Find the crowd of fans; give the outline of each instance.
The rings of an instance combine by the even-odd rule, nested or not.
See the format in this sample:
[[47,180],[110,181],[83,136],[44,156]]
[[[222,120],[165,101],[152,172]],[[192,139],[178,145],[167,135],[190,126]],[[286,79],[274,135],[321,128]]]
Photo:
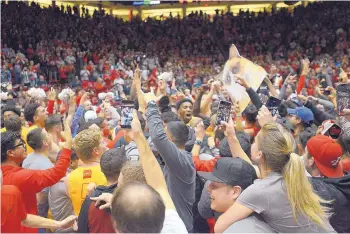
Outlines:
[[[181,233],[322,232],[350,232],[350,68],[349,64],[350,48],[350,6],[343,2],[325,2],[296,7],[293,12],[282,10],[270,13],[264,12],[258,14],[243,12],[236,16],[219,12],[212,18],[202,12],[194,12],[182,20],[175,15],[162,21],[151,19],[144,21],[137,17],[126,23],[103,12],[84,12],[80,18],[77,9],[40,8],[36,3],[10,2],[1,4],[2,38],[1,63],[1,156],[2,232],[22,232],[139,233]],[[229,56],[228,46],[234,43],[239,50],[240,54],[263,67],[268,74],[257,91],[241,77],[236,77],[238,82],[246,91],[251,101],[243,111],[218,76]],[[134,102],[130,128],[121,128],[121,119],[125,118],[122,107],[126,100]],[[232,102],[231,116],[227,121],[216,121],[220,101]],[[273,116],[265,105],[269,97],[280,98],[277,115]],[[337,90],[339,86],[347,87],[348,103],[341,103],[343,109],[340,113]]]

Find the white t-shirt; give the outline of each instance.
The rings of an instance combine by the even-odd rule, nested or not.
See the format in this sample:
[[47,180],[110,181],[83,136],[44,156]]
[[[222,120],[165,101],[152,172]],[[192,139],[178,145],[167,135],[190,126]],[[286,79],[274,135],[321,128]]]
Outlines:
[[126,70],[126,74],[130,77],[132,78],[133,76],[133,71],[132,70],[128,70],[127,72]]
[[80,74],[81,80],[89,80],[90,72],[87,70],[81,70]]
[[143,80],[147,80],[148,79],[149,71],[146,69],[142,70],[142,74],[141,72],[142,78]]
[[163,227],[161,233],[188,233],[185,225],[182,220],[179,216],[176,210],[171,209],[165,211],[165,219],[163,225]]
[[75,57],[70,55],[69,54],[66,58],[66,62],[69,64],[74,64],[76,61]]

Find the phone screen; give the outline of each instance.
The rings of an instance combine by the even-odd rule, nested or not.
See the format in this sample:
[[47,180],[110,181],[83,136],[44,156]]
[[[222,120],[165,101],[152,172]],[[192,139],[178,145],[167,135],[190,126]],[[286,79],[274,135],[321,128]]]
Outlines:
[[333,124],[333,126],[324,134],[328,136],[329,136],[334,139],[338,139],[342,132],[342,128],[337,125],[338,124]]
[[278,107],[281,103],[281,100],[272,96],[270,96],[266,103],[266,106],[271,113],[273,117],[274,116],[277,114],[278,114]]
[[337,108],[337,112],[340,116],[344,115],[344,109],[350,109],[350,84],[339,84],[336,88],[336,92]]
[[121,128],[131,128],[132,117],[133,113],[134,105],[134,101],[123,100],[121,104]]
[[224,101],[220,101],[218,108],[217,115],[216,125],[220,125],[222,120],[223,121],[228,122],[230,117],[231,110],[232,104],[231,102]]

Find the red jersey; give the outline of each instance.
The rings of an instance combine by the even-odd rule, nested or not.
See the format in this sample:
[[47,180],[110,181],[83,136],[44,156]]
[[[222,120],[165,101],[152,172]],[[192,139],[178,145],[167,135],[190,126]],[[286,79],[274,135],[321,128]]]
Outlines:
[[21,233],[21,222],[27,217],[27,213],[22,199],[22,195],[16,186],[12,185],[3,185],[1,188],[1,233]]
[[[70,162],[71,150],[63,149],[54,167],[46,170],[34,170],[26,169],[16,166],[4,165],[0,166],[3,173],[3,185],[14,185],[22,192],[22,196],[27,213],[30,214],[37,215],[37,203],[36,194],[40,192],[45,188],[53,185],[60,181],[65,175]],[[38,229],[34,228],[30,228],[21,226],[21,232],[31,233],[38,232]]]

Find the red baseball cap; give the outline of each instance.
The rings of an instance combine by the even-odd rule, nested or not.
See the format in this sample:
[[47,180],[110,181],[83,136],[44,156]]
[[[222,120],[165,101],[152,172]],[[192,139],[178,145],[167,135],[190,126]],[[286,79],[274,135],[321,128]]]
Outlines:
[[332,178],[336,178],[344,176],[342,165],[341,167],[340,160],[343,152],[341,146],[333,139],[323,135],[318,135],[311,138],[307,143],[307,149],[309,153],[314,159],[317,167],[322,174],[327,177]]

